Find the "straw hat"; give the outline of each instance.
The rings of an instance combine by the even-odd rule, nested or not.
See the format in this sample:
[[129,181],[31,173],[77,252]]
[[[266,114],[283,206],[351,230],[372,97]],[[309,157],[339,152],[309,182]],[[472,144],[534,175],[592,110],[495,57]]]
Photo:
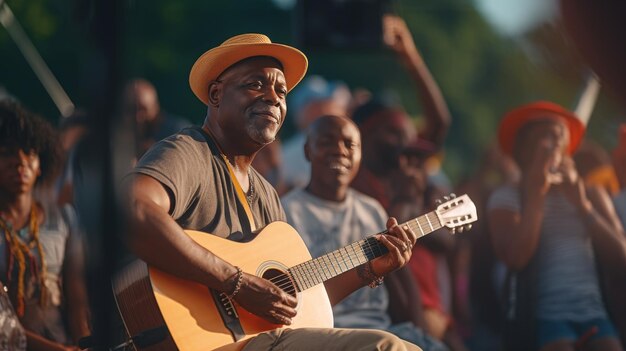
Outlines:
[[551,118],[562,120],[569,129],[570,138],[568,152],[571,156],[577,148],[585,132],[585,126],[573,113],[554,103],[545,101],[538,101],[525,105],[521,106],[507,113],[501,121],[498,131],[498,141],[503,152],[508,155],[512,156],[516,135],[520,128],[528,122],[533,120]]
[[196,60],[190,72],[189,80],[190,86],[195,95],[204,103],[208,105],[208,88],[209,82],[216,79],[221,73],[234,64],[244,59],[256,56],[267,56],[275,58],[282,63],[288,91],[294,88],[304,76],[307,70],[308,64],[307,58],[300,50],[286,45],[273,43],[266,35],[250,33],[238,35],[227,40],[220,45],[206,52]]

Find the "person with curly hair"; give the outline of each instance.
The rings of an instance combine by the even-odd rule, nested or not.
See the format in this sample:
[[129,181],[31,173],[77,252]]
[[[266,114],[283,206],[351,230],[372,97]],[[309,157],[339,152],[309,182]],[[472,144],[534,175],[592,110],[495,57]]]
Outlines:
[[69,206],[61,208],[45,201],[37,200],[35,187],[53,183],[62,163],[60,148],[55,130],[49,123],[13,102],[0,102],[0,279],[7,289],[11,301],[27,334],[29,350],[75,350],[78,338],[88,334],[86,298],[79,262],[80,250],[72,229],[74,214]]

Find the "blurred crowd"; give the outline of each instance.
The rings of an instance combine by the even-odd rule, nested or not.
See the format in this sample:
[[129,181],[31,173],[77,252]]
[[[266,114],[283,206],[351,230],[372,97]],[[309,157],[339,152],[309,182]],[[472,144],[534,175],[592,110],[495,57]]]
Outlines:
[[[334,308],[335,327],[384,329],[429,350],[624,350],[626,343],[626,232],[626,123],[616,132],[619,141],[611,151],[585,138],[586,126],[574,113],[552,102],[536,101],[513,107],[503,116],[492,144],[486,148],[474,173],[455,183],[444,172],[446,134],[453,122],[444,97],[415,44],[405,22],[391,15],[384,20],[385,42],[413,82],[421,109],[421,118],[412,118],[394,95],[374,93],[325,76],[309,75],[288,96],[288,120],[298,128],[295,134],[267,145],[254,159],[254,168],[277,189],[290,224],[299,231],[314,258],[384,230],[389,215],[404,223],[431,211],[437,216],[452,193],[469,195],[475,205],[478,219],[468,233],[451,235],[451,228],[442,228],[417,241],[410,263],[387,277],[379,289],[362,288]],[[19,97],[4,96],[0,102],[0,230],[0,350],[77,350],[81,339],[92,334],[92,313],[84,278],[86,244],[80,220],[82,210],[75,200],[76,148],[90,133],[90,112],[78,110],[55,127],[20,104]],[[133,118],[135,127],[133,154],[135,162],[157,141],[169,136],[192,123],[161,108],[156,88],[145,78],[129,81],[123,91],[123,111]]]

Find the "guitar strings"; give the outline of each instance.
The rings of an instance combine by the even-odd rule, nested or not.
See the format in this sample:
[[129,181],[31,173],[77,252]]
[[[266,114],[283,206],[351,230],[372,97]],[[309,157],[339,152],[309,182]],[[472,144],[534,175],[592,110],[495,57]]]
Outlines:
[[[348,247],[342,248],[349,254],[340,254],[339,257],[343,260],[335,260],[335,264],[329,256],[341,250],[340,249],[314,259],[295,266],[290,269],[293,278],[305,278],[314,274],[318,267],[311,267],[318,263],[319,268],[327,271],[332,274],[329,268],[333,268],[336,274],[337,272],[336,266],[339,265],[339,269],[342,270],[341,265],[347,266],[349,260],[352,264],[353,259],[359,261],[359,257],[365,258],[365,262],[367,262],[366,255],[367,257],[366,251],[372,252],[374,247],[380,250],[380,244],[376,241],[372,242],[373,235],[365,239],[347,246]],[[282,274],[269,280],[280,288],[284,288],[283,283],[288,283],[290,286],[291,280],[288,274]],[[352,248],[352,253],[348,252],[348,248]],[[356,252],[356,248],[361,249],[361,252]],[[295,269],[299,269],[305,276],[299,272]],[[327,257],[327,262],[322,261]],[[302,282],[308,285],[306,281]],[[345,272],[343,271],[336,275]]]
[[[344,254],[340,256],[343,260],[337,260],[334,264],[330,257],[333,254],[341,250],[341,249],[335,251],[312,260],[308,261],[296,266],[292,267],[292,274],[295,279],[297,274],[301,278],[307,278],[300,276],[300,274],[293,269],[298,267],[303,268],[303,272],[307,275],[315,274],[318,268],[319,268],[323,271],[327,271],[332,274],[329,268],[332,268],[337,274],[335,266],[339,265],[341,271],[342,262],[346,267],[349,260],[353,266],[353,258],[360,264],[367,262],[368,259],[361,263],[359,258],[363,255],[363,252],[358,252],[354,251],[355,246],[359,246],[364,252],[366,248],[371,250],[372,244],[366,239],[352,244],[343,249],[348,252],[348,256]],[[402,224],[402,226],[407,225],[415,232],[417,228],[423,237],[425,234],[421,228],[420,225],[426,226],[427,223],[433,230],[436,229],[432,226],[432,222],[427,217],[425,220],[421,217],[425,217],[429,214],[423,216]],[[291,285],[289,274],[282,274],[269,280],[277,285],[281,285],[286,282]],[[319,272],[316,276],[312,276],[318,280],[324,280]],[[347,248],[352,248],[354,255],[347,251]],[[320,283],[315,281],[315,279],[311,279],[315,285]],[[324,258],[327,258],[328,262],[324,262]],[[311,269],[310,265],[314,265],[313,269]],[[319,267],[314,266],[317,262]],[[422,221],[421,225],[419,222],[420,218]],[[416,221],[417,224],[410,223]],[[379,242],[374,242],[379,246]],[[415,227],[416,224],[419,227]]]
[[[329,278],[322,276],[326,272],[330,273],[331,277],[335,276],[349,270],[347,262],[356,267],[353,261],[359,262],[359,265],[369,261],[366,251],[372,254],[372,248],[380,249],[381,245],[378,241],[372,242],[368,240],[374,236],[370,236],[365,239],[329,253],[312,260],[307,261],[295,266],[290,269],[288,274],[283,273],[268,280],[289,293],[293,293],[295,289],[289,289],[290,291],[285,290],[293,286],[291,279],[295,280],[298,278],[300,285],[304,287],[302,290],[318,284]],[[429,233],[442,227],[437,216],[432,221],[428,216],[435,213],[429,213],[400,225],[402,226],[407,225],[412,230],[419,233],[419,237],[427,235],[422,228],[430,229]],[[335,254],[343,249],[348,255],[339,253],[341,260],[337,260]],[[348,269],[342,270],[341,263],[348,268]],[[331,258],[331,254],[336,259],[334,263]],[[335,271],[335,275],[332,275],[331,268]],[[348,248],[352,249],[352,253],[348,252]],[[337,266],[339,267],[340,273],[337,273]],[[355,247],[361,250],[356,252]],[[297,268],[302,272],[296,272]],[[362,257],[365,261],[361,262]]]

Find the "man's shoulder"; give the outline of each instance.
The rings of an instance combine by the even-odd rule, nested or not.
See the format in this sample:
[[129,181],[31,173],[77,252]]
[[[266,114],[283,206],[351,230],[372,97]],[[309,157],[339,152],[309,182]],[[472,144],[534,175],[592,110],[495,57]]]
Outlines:
[[197,127],[194,126],[181,129],[181,130],[155,143],[153,149],[172,149],[187,152],[194,150],[198,150],[204,153],[209,148],[206,139],[201,130]]

